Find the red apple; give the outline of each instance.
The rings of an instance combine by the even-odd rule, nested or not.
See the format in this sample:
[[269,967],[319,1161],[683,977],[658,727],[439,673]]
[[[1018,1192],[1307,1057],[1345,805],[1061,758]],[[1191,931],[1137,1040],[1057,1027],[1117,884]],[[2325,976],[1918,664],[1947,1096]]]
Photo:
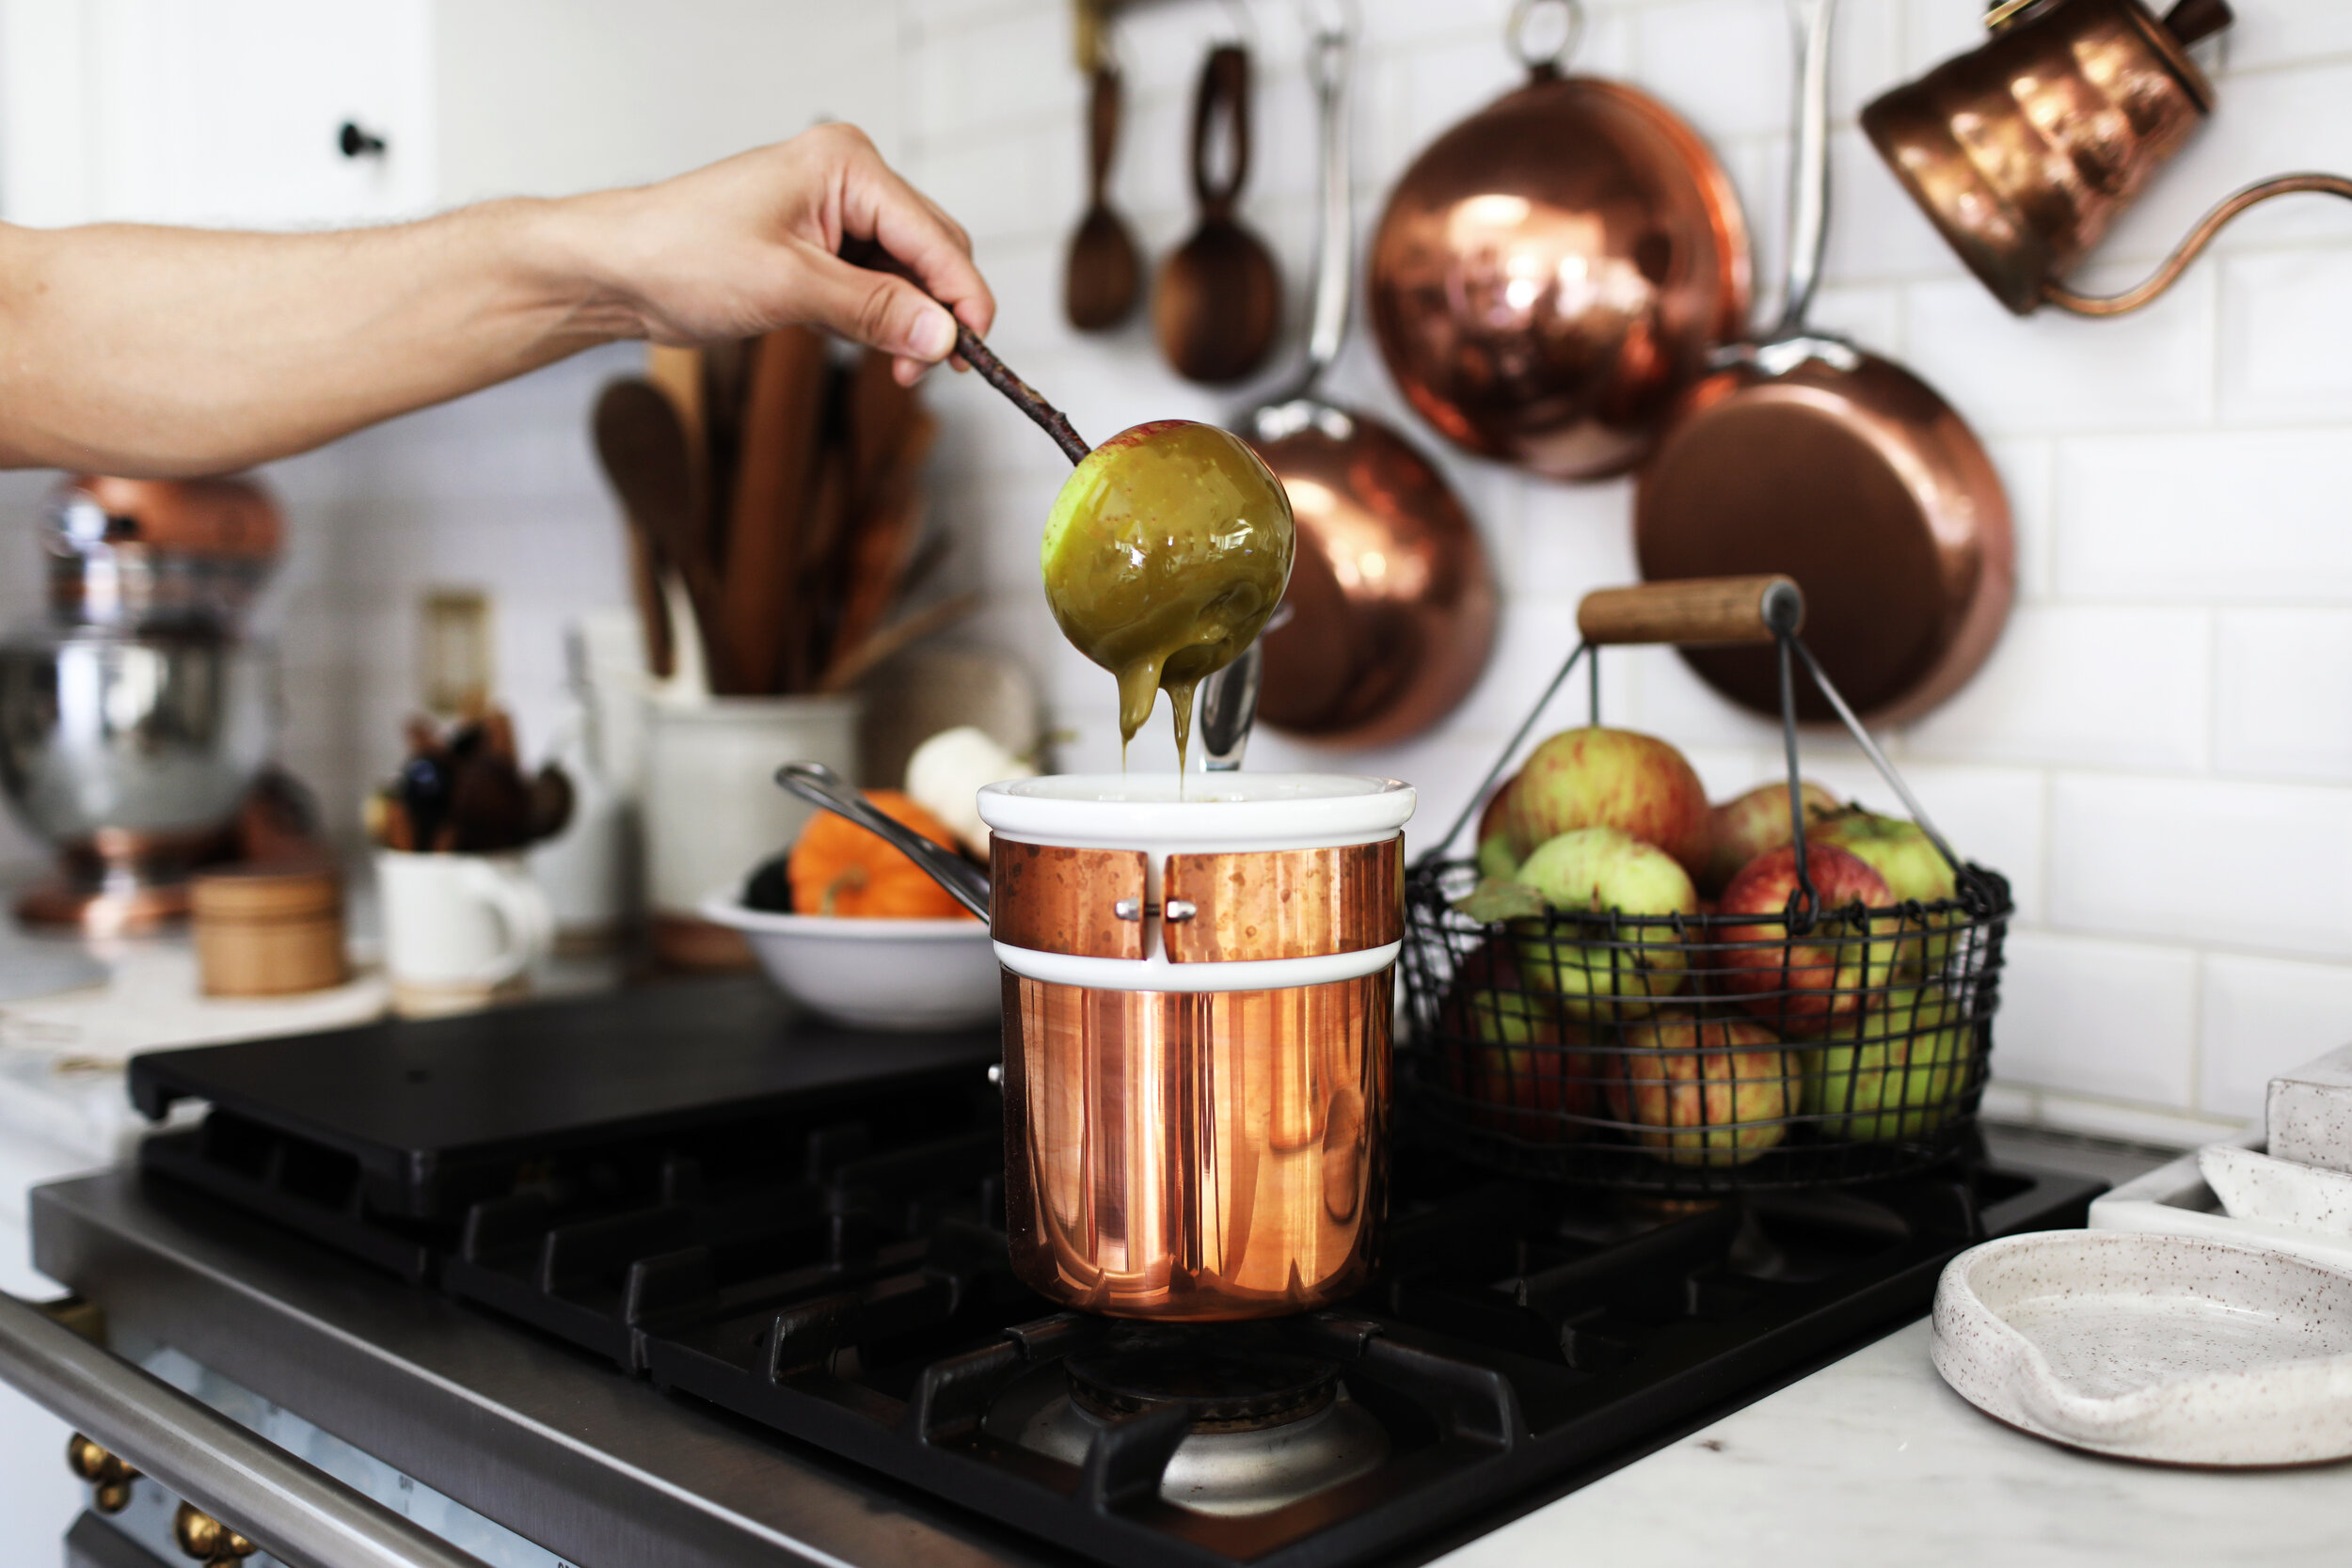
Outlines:
[[1581,1051],[1586,1036],[1560,1017],[1550,998],[1526,989],[1509,949],[1483,944],[1467,958],[1439,1004],[1438,1022],[1453,1090],[1477,1104],[1471,1115],[1476,1124],[1532,1143],[1560,1143],[1581,1136],[1584,1129],[1570,1117],[1592,1117],[1597,1104],[1594,1061]]
[[[1710,851],[1702,872],[1695,879],[1702,892],[1717,895],[1745,864],[1765,851],[1791,842],[1792,829],[1786,782],[1762,784],[1731,800],[1713,807],[1710,816]],[[1841,814],[1844,809],[1827,788],[1804,780],[1799,790],[1809,839],[1815,827]]]
[[1698,776],[1677,750],[1662,740],[1630,731],[1588,727],[1561,732],[1546,739],[1530,756],[1512,786],[1502,814],[1516,851],[1522,859],[1557,835],[1589,827],[1613,827],[1667,852],[1690,873],[1704,867],[1709,845],[1709,809]]
[[1769,1030],[1737,1019],[1703,1019],[1675,1011],[1623,1032],[1627,1053],[1616,1060],[1617,1074],[1609,1084],[1608,1098],[1614,1119],[1631,1123],[1635,1141],[1670,1164],[1726,1166],[1746,1163],[1782,1141],[1788,1129],[1784,1118],[1797,1112],[1802,1085],[1796,1062]]
[[1758,923],[1720,927],[1713,935],[1727,945],[1719,951],[1716,978],[1724,992],[1738,996],[1745,1009],[1787,1036],[1813,1036],[1862,1007],[1870,989],[1888,984],[1898,954],[1899,917],[1850,915],[1852,905],[1883,911],[1894,901],[1884,880],[1867,863],[1850,852],[1828,845],[1808,846],[1807,869],[1817,898],[1811,927],[1798,934],[1781,915],[1792,915],[1803,900],[1793,844],[1768,851],[1742,867],[1719,900],[1723,915],[1770,917]]

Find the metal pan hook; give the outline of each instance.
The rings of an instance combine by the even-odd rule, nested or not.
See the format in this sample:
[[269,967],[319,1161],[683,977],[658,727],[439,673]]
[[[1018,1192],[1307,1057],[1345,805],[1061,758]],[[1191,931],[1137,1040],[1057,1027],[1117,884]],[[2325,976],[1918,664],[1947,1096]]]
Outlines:
[[[1506,34],[1513,55],[1532,73],[1541,76],[1561,74],[1584,36],[1587,19],[1582,0],[1516,0],[1506,24]],[[1562,16],[1560,38],[1549,50],[1538,46],[1534,24],[1538,14],[1557,10]]]

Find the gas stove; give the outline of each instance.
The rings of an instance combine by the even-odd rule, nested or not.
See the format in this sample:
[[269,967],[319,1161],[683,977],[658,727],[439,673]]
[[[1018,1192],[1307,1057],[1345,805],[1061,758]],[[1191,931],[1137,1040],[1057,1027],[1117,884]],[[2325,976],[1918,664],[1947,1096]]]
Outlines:
[[[201,1127],[149,1139],[141,1173],[116,1172],[36,1193],[37,1261],[104,1307],[123,1348],[168,1349],[572,1564],[940,1560],[1318,1568],[1422,1560],[1629,1461],[1925,1308],[1944,1260],[1984,1236],[2080,1222],[2097,1182],[1981,1161],[1877,1188],[1757,1194],[1706,1207],[1651,1205],[1489,1176],[1400,1138],[1378,1276],[1340,1309],[1259,1323],[1147,1326],[1055,1310],[1017,1283],[1006,1261],[993,1037],[880,1038],[817,1029],[748,987],[717,983],[307,1042],[176,1053],[135,1063],[134,1091],[150,1111],[190,1094],[214,1106]],[[531,1088],[559,1074],[558,1108]]]

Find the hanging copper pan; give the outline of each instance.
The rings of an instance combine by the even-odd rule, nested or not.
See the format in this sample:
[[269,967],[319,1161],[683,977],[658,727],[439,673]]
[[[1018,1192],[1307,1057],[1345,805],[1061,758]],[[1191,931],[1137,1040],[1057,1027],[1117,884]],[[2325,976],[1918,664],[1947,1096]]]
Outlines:
[[[1827,214],[1827,87],[1832,0],[1791,0],[1803,42],[1787,304],[1778,329],[1693,388],[1639,480],[1635,500],[1635,546],[1644,576],[1654,580],[1784,572],[1801,584],[1808,606],[1807,642],[1862,717],[1881,723],[1924,713],[1957,689],[1979,666],[1996,641],[2013,592],[2014,549],[2009,508],[1997,475],[1974,434],[1934,391],[1900,367],[1804,327],[1804,315],[1820,273]],[[1777,668],[1769,650],[1707,648],[1682,654],[1703,678],[1744,706],[1778,714]],[[1803,717],[1832,718],[1817,692],[1798,695]]]
[[1318,95],[1322,166],[1322,210],[1307,370],[1299,384],[1249,414],[1241,428],[1287,488],[1300,539],[1286,600],[1294,613],[1265,633],[1259,718],[1288,733],[1334,746],[1365,747],[1392,743],[1424,731],[1451,711],[1477,682],[1492,645],[1497,611],[1496,585],[1475,526],[1440,472],[1406,437],[1379,419],[1327,402],[1317,388],[1343,345],[1348,320],[1353,231],[1344,85],[1349,41],[1341,32],[1326,32],[1310,43],[1310,68]]
[[1704,373],[1708,353],[1744,326],[1750,292],[1749,239],[1735,190],[1699,135],[1656,100],[1621,84],[1559,72],[1581,24],[1581,8],[1570,0],[1565,44],[1549,58],[1532,53],[1526,40],[1536,0],[1518,0],[1508,36],[1531,80],[1439,137],[1404,174],[1375,234],[1370,268],[1370,318],[1390,372],[1419,413],[1457,446],[1561,480],[1593,479],[1629,469],[1649,450],[1677,397]]

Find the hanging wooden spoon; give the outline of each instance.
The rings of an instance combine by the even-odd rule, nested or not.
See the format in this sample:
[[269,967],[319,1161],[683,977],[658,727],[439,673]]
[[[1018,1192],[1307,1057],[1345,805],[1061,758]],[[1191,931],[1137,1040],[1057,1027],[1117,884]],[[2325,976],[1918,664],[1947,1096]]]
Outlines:
[[1104,62],[1093,71],[1089,117],[1089,204],[1072,241],[1064,279],[1064,309],[1069,323],[1080,331],[1103,331],[1117,325],[1131,314],[1140,293],[1141,265],[1137,246],[1127,225],[1107,203],[1105,189],[1120,126],[1122,80],[1115,68]]
[[[1241,380],[1261,366],[1273,343],[1279,316],[1279,282],[1275,262],[1263,240],[1237,222],[1234,209],[1248,169],[1250,71],[1248,52],[1232,43],[1212,50],[1202,72],[1194,110],[1193,180],[1202,214],[1195,232],[1163,266],[1153,300],[1154,325],[1163,355],[1179,373],[1199,383],[1222,384]],[[1231,165],[1221,184],[1213,181],[1207,165],[1213,130],[1221,116],[1229,127]]]

